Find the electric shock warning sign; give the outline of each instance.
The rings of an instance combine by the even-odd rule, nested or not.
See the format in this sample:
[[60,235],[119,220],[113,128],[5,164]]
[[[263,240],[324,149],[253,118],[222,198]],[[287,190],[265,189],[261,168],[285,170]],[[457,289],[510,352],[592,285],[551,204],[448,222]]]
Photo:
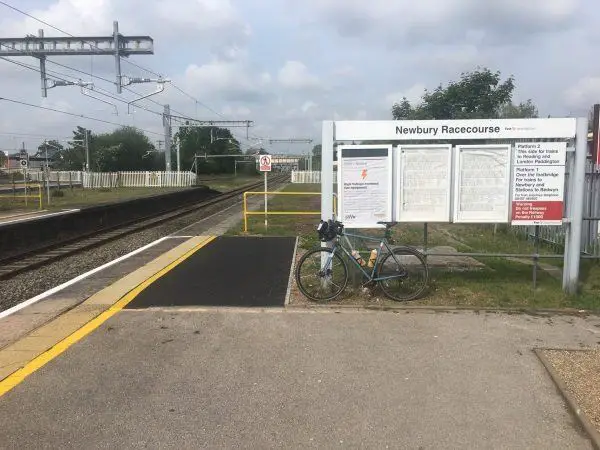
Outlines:
[[379,228],[378,221],[391,221],[391,212],[392,206],[391,202],[392,186],[391,171],[392,167],[390,157],[391,149],[385,147],[371,148],[367,146],[351,148],[341,148],[341,161],[339,175],[339,216],[347,228]]
[[561,225],[563,216],[566,150],[566,142],[529,142],[516,144],[512,185],[512,225]]

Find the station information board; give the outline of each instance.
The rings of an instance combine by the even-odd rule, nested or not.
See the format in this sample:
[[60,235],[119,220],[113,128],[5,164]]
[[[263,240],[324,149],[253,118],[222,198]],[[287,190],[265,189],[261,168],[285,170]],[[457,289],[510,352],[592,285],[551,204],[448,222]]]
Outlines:
[[396,201],[395,213],[397,222],[450,222],[452,145],[403,145],[398,147],[395,157],[396,163]]
[[392,146],[374,146],[370,145],[358,146],[338,146],[339,165],[338,174],[338,216],[347,228],[378,228],[377,221],[392,221],[392,176],[393,172],[392,157]]
[[509,219],[509,212],[511,145],[467,145],[456,147],[454,210],[454,222],[461,223],[507,223]]
[[515,144],[514,166],[512,184],[512,205],[511,224],[516,225],[561,225],[563,220],[566,152],[567,148],[565,142],[528,142]]

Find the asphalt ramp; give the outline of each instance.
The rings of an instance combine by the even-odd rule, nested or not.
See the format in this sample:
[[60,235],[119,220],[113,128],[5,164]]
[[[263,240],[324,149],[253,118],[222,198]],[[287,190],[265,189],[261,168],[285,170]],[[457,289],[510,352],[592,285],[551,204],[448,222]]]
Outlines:
[[142,309],[152,307],[219,306],[226,307],[268,307],[283,306],[285,302],[296,239],[292,237],[248,237],[220,236],[196,252],[150,285],[128,304],[127,309]]

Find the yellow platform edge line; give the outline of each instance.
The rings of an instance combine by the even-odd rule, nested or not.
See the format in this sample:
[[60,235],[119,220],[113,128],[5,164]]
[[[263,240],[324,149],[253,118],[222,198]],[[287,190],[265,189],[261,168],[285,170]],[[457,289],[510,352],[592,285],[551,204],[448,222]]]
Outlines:
[[27,377],[67,350],[71,346],[79,341],[99,327],[133,300],[145,289],[153,283],[192,255],[200,249],[216,239],[216,236],[209,236],[209,237],[156,273],[141,283],[126,294],[106,310],[45,352],[37,356],[23,367],[7,377],[0,382],[0,397],[7,393],[19,384]]

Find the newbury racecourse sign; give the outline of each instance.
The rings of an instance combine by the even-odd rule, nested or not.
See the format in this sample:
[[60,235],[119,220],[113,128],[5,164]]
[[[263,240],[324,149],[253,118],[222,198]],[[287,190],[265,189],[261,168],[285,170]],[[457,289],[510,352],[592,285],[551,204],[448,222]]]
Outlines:
[[437,140],[446,139],[521,139],[544,138],[559,138],[570,139],[575,137],[576,131],[576,120],[569,118],[553,119],[469,120],[431,121],[336,121],[336,139],[341,141],[362,140],[418,140],[433,139]]

